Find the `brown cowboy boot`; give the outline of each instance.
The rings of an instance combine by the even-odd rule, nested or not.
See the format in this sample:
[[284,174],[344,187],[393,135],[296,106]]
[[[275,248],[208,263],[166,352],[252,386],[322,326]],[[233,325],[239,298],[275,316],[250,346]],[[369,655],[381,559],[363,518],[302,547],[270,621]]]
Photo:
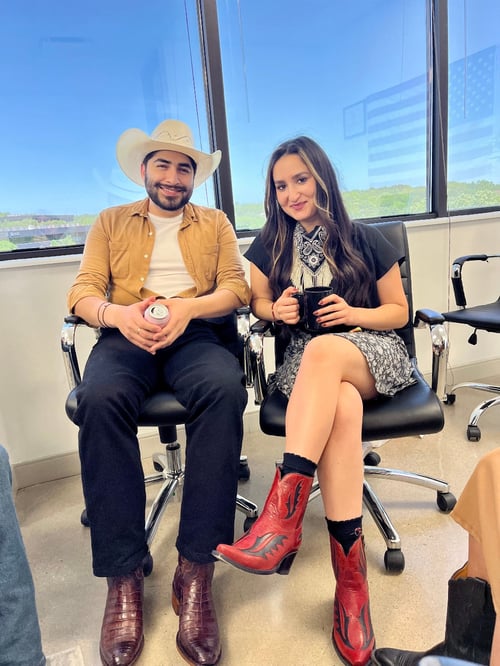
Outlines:
[[129,574],[107,578],[108,591],[100,638],[100,656],[104,666],[129,666],[135,662],[141,653],[144,644],[143,627],[143,571],[142,565]]
[[425,651],[420,652],[386,648],[376,649],[372,657],[372,663],[378,666],[417,666],[422,658],[429,655],[443,656],[485,665],[489,663],[496,617],[491,595],[490,585],[484,580],[467,576],[467,564],[453,574],[448,583],[448,601],[445,634],[444,641]]
[[212,554],[219,559],[245,571],[257,574],[288,574],[301,542],[302,534],[302,523],[313,481],[312,477],[297,473],[289,473],[281,478],[281,468],[278,466],[272,486],[261,514],[249,530],[237,541],[232,545],[219,544]]
[[366,559],[362,535],[356,540],[346,556],[342,546],[330,534],[330,540],[332,563],[336,580],[332,638],[335,649],[343,661],[352,666],[363,666],[368,663],[375,644],[374,632],[371,623]]
[[183,658],[193,666],[213,666],[219,662],[221,654],[221,648],[216,615],[213,602],[211,585],[214,572],[214,563],[201,564],[189,561],[179,555],[178,564],[174,577],[172,589],[172,604],[174,611],[179,617],[179,629],[176,640],[178,650]]

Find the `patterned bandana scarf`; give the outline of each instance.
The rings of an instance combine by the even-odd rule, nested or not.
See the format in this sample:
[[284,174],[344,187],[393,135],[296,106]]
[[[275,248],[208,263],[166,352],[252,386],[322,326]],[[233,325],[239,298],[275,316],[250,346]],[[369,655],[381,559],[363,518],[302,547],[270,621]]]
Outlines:
[[331,272],[323,252],[323,245],[326,238],[326,232],[323,226],[317,226],[313,231],[308,232],[298,223],[296,223],[293,236],[294,248],[291,278],[292,284],[302,292],[305,287],[326,285],[330,284],[332,277]]

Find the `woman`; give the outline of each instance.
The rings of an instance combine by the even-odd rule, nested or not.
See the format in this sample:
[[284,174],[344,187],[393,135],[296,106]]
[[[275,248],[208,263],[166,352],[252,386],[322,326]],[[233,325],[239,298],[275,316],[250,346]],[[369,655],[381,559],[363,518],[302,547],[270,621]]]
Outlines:
[[[351,223],[342,200],[333,167],[323,149],[308,137],[298,137],[279,146],[271,157],[266,180],[266,224],[245,255],[251,262],[252,311],[257,317],[283,323],[290,337],[283,364],[277,369],[273,386],[289,397],[286,419],[286,451],[261,515],[249,531],[233,545],[219,545],[213,555],[248,572],[261,574],[288,573],[301,541],[302,521],[315,471],[320,484],[329,534],[336,589],[334,602],[333,643],[342,660],[350,664],[366,664],[374,647],[362,530],[363,457],[361,439],[363,400],[392,394],[412,383],[412,369],[404,344],[392,329],[404,326],[408,319],[408,308],[398,265],[399,255],[374,227]],[[313,336],[301,324],[298,297],[307,286],[330,285],[333,292],[321,300],[316,320],[326,334],[338,325],[343,332]]]

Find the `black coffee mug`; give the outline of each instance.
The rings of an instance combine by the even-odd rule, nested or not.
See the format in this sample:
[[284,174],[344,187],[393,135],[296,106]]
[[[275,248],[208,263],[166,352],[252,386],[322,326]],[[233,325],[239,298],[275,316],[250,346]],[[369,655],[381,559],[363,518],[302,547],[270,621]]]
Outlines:
[[313,313],[321,307],[318,304],[323,298],[333,293],[332,288],[327,286],[317,286],[304,289],[304,321],[306,329],[313,332],[316,332],[324,330],[320,324],[318,324],[316,317]]

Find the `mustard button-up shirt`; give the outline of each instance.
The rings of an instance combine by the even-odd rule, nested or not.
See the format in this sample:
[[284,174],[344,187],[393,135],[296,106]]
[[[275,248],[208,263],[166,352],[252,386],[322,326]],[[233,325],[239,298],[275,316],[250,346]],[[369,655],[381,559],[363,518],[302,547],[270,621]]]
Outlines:
[[[71,313],[79,300],[88,296],[95,296],[107,299],[114,304],[128,305],[153,295],[162,296],[145,288],[144,284],[147,276],[155,238],[155,230],[148,218],[148,199],[129,204],[110,208],[101,212],[89,231],[80,267],[74,283],[68,294],[68,306]],[[241,257],[234,229],[223,211],[187,203],[184,209],[183,219],[178,234],[178,241],[185,265],[194,282],[194,286],[176,295],[182,297],[195,297],[209,294],[218,289],[227,289],[236,294],[243,306],[250,302],[250,289],[246,281]]]

